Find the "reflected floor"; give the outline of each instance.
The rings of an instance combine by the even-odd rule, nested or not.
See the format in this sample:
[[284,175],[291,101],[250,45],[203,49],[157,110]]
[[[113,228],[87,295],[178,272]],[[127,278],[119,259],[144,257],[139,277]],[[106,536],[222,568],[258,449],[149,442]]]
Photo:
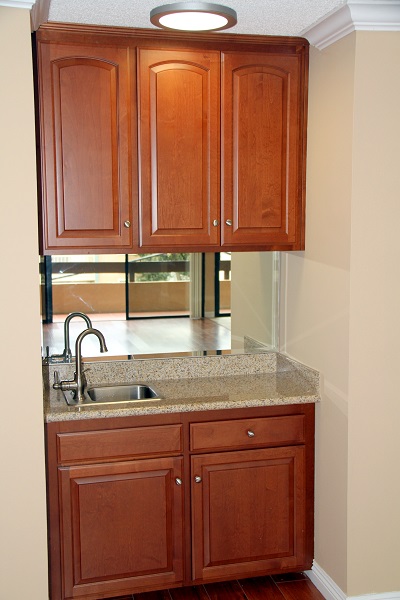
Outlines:
[[[149,354],[187,352],[210,350],[227,350],[231,348],[230,316],[213,319],[167,318],[150,318],[125,321],[124,315],[95,315],[90,315],[94,329],[98,328],[105,336],[109,356],[118,356],[128,354]],[[43,326],[43,348],[49,347],[49,354],[62,353],[64,345],[63,323],[66,315],[60,315],[54,318],[54,323]],[[102,356],[99,350],[99,344],[95,336],[87,336],[82,343],[82,355],[91,357]],[[73,319],[70,324],[70,334],[71,348],[74,354],[74,346],[77,335],[85,328],[82,319]]]

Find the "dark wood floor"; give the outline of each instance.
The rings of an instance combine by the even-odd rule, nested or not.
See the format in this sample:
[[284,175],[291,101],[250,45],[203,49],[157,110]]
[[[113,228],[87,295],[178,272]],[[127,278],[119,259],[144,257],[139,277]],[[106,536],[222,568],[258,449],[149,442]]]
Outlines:
[[215,583],[192,587],[174,589],[130,595],[118,598],[118,600],[324,600],[324,597],[311,582],[304,573],[296,573],[269,577],[264,577],[219,583]]
[[[208,350],[225,350],[231,348],[230,316],[217,319],[163,318],[151,319],[126,320],[122,318],[107,319],[102,315],[90,315],[93,327],[97,328],[104,334],[109,352],[104,357],[127,355],[190,352]],[[64,347],[63,320],[43,326],[43,348],[49,347],[49,354],[57,354],[62,352]],[[84,339],[82,346],[83,355],[87,357],[95,357],[100,356],[98,340],[92,335]],[[70,322],[70,338],[71,348],[74,355],[74,346],[77,335],[86,327],[83,319],[75,318]]]

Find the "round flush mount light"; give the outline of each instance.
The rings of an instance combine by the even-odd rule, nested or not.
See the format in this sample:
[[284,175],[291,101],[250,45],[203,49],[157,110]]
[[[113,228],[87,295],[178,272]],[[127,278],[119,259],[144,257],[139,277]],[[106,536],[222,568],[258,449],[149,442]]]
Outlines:
[[215,31],[229,28],[237,24],[237,16],[235,11],[228,7],[213,3],[186,1],[160,6],[152,10],[150,14],[150,20],[153,25],[166,29],[189,31]]

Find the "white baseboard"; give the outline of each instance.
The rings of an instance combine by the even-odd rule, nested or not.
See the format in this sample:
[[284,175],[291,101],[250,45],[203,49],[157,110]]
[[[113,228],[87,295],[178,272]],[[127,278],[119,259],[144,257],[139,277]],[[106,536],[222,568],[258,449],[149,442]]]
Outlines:
[[346,595],[320,566],[314,561],[313,563],[312,570],[305,572],[306,574],[318,590],[319,590],[326,600],[347,600]]
[[320,592],[326,600],[400,600],[400,591],[375,594],[374,593],[358,596],[347,596],[318,564],[314,561],[311,571],[305,571],[306,574],[315,586]]
[[388,593],[369,594],[358,596],[350,596],[349,595],[348,600],[400,600],[400,592],[386,592]]

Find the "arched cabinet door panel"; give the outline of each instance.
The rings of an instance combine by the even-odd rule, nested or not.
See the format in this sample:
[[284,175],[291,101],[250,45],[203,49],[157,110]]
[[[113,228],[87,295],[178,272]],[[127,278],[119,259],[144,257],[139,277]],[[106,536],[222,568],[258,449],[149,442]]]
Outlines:
[[138,48],[138,90],[140,181],[140,247],[172,247],[196,244],[205,246],[219,243],[219,227],[212,224],[219,219],[219,52],[175,50],[158,50]]
[[132,146],[130,135],[131,106],[129,95],[129,57],[127,48],[68,45],[39,43],[39,70],[42,161],[42,199],[43,249],[46,254],[62,250],[86,249],[109,250],[132,246],[132,195],[131,172]]
[[222,235],[222,245],[258,244],[293,245],[300,247],[304,205],[303,190],[302,145],[303,125],[302,99],[303,89],[301,79],[302,67],[301,56],[296,54],[285,56],[262,54],[223,53],[222,150],[223,160]]

